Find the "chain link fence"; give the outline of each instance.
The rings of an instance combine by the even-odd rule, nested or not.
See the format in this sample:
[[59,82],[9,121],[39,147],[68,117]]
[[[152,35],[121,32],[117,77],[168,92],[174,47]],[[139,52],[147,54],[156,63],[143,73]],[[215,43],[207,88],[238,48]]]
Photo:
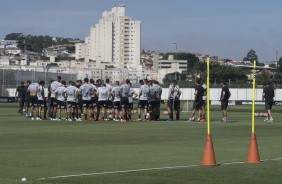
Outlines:
[[[33,82],[45,81],[45,86],[48,86],[51,80],[55,80],[58,75],[62,76],[62,80],[64,80],[68,82],[70,80],[77,80],[77,75],[75,74],[64,74],[60,73],[42,72],[29,71],[17,70],[8,70],[0,69],[0,96],[4,97],[5,96],[9,96],[8,90],[7,89],[15,88],[21,84],[19,83],[23,80],[25,84],[27,80],[31,80]],[[251,89],[252,87],[252,82],[250,81],[244,81],[240,83],[236,83],[236,82],[229,80],[225,80],[228,84],[229,88],[240,88]],[[195,86],[195,81],[193,80],[178,80],[178,84],[182,89],[185,88],[194,88]],[[210,88],[221,88],[220,81],[216,79],[216,82],[210,82]],[[164,88],[168,88],[170,81],[171,80],[167,81],[163,80],[166,82],[160,85]],[[277,84],[275,83],[274,85],[275,89],[280,89],[282,88],[281,84]],[[262,85],[258,85],[256,86],[258,89],[262,89],[263,87]],[[138,88],[139,86],[140,85],[136,84],[132,87]]]
[[47,87],[51,80],[56,80],[56,78],[59,74],[62,78],[62,80],[68,81],[72,80],[76,80],[76,75],[74,74],[68,74],[41,72],[30,71],[16,70],[6,70],[0,69],[0,96],[5,97],[3,96],[8,96],[9,94],[7,89],[12,88],[17,88],[17,86],[19,86],[21,81],[23,81],[26,85],[26,81],[29,80],[33,82],[45,81],[45,87],[46,85]]

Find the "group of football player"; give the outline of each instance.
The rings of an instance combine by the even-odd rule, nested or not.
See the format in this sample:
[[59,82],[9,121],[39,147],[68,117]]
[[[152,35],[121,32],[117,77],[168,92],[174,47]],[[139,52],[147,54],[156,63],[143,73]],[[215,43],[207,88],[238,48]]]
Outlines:
[[[62,80],[61,76],[57,76],[57,80],[51,81],[48,87],[48,92],[45,93],[45,81],[35,82],[27,81],[25,86],[23,81],[17,88],[15,96],[19,103],[19,107],[18,114],[24,114],[33,120],[55,120],[60,121],[64,119],[68,121],[105,121],[109,120],[126,122],[132,120],[132,113],[137,113],[137,121],[160,120],[160,109],[162,89],[157,81],[144,79],[139,81],[140,87],[138,92],[134,90],[131,85],[130,80],[116,81],[111,85],[109,79],[107,79],[103,83],[101,79],[96,80],[85,78],[83,81],[79,80],[66,82]],[[133,101],[138,101],[137,108],[134,109]]]

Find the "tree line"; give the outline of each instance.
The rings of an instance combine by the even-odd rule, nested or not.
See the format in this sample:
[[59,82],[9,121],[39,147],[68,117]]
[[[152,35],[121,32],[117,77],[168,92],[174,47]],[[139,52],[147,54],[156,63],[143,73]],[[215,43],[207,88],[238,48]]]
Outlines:
[[[222,65],[216,62],[210,62],[210,83],[212,87],[219,87],[220,82],[224,80],[230,84],[235,87],[251,87],[252,81],[247,76],[252,74],[252,69],[250,68],[239,67],[235,67],[227,65]],[[184,87],[189,87],[194,86],[195,80],[198,77],[202,77],[200,78],[206,79],[206,65],[205,61],[200,61],[198,57],[192,53],[181,52],[177,52],[177,60],[187,60],[187,71],[180,73],[174,74],[176,73],[170,73],[166,75],[163,81],[165,85],[169,84],[171,80],[176,76],[179,84]],[[282,80],[282,56],[277,64],[277,69],[270,73],[268,70],[261,70],[256,77],[257,85],[261,85],[261,86],[265,85],[267,81],[271,81],[276,84],[281,84]],[[264,66],[264,63],[260,62],[259,61],[255,51],[251,49],[243,59],[243,61],[249,61],[253,64],[255,59],[258,66]],[[168,59],[168,55],[174,55],[176,57],[175,53],[169,52],[163,55],[164,59]],[[223,59],[226,61],[232,61],[229,59]],[[275,65],[270,67],[276,67]]]
[[[43,49],[46,48],[47,48],[53,45],[57,45],[74,44],[68,41],[70,40],[63,38],[57,40],[53,40],[53,37],[46,35],[42,36],[44,35],[35,36],[37,35],[25,35],[21,33],[10,33],[5,36],[5,40],[17,40],[17,47],[23,50],[40,53],[42,53]],[[69,53],[74,53],[75,51],[75,47],[74,45],[72,46],[68,46],[66,47]]]

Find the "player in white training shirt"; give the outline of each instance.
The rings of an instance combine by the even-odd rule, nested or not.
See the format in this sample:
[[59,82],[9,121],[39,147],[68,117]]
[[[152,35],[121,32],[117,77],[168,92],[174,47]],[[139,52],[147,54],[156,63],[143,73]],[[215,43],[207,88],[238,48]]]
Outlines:
[[73,81],[69,81],[69,86],[65,88],[65,96],[67,100],[67,117],[69,121],[74,121],[75,119],[75,113],[76,103],[78,96],[79,89],[76,86],[75,88],[75,83]]
[[31,107],[31,112],[32,120],[37,119],[34,116],[35,107],[37,107],[37,95],[39,84],[34,82],[35,83],[30,84],[27,90],[29,93],[29,107]]
[[153,87],[153,82],[150,80],[148,83],[149,89],[149,93],[148,100],[149,106],[148,111],[150,111],[146,114],[150,116],[146,118],[149,120],[155,120],[156,103],[158,92],[156,87],[154,85]]
[[[114,110],[113,109],[113,99],[110,97],[107,103],[107,109],[110,111]],[[110,93],[112,92],[113,87],[110,83],[110,82],[108,78],[105,80],[106,88],[108,88]]]
[[89,80],[88,78],[84,78],[84,80],[83,85],[79,88],[80,94],[82,98],[83,110],[84,117],[84,121],[87,121],[88,113],[91,115],[93,112],[93,105],[91,97],[92,93],[92,89],[93,89],[92,85],[89,84]]
[[113,99],[114,97],[113,107],[114,105],[114,119],[115,121],[119,121],[119,117],[121,108],[121,89],[119,83],[119,81],[117,81],[116,80],[115,85],[112,90],[112,94],[111,92]]
[[130,80],[128,79],[126,79],[124,84],[121,85],[121,103],[123,119],[121,120],[124,122],[130,119],[129,118],[127,115],[127,108],[129,104],[128,97],[129,97],[130,87]]
[[133,108],[133,99],[135,99],[138,95],[134,89],[132,87],[132,83],[129,84],[130,88],[128,99],[128,103],[129,101],[127,108],[127,112],[129,120],[131,120],[131,116]]
[[50,111],[52,112],[49,112],[50,117],[48,118],[52,119],[56,119],[57,107],[58,104],[57,103],[56,95],[55,94],[55,90],[59,87],[63,85],[60,83],[61,79],[61,76],[57,76],[57,81],[53,81],[50,86],[49,91],[51,95],[50,98],[51,96],[50,105]]
[[172,80],[172,82],[169,87],[168,98],[168,104],[167,106],[169,114],[169,119],[166,121],[173,121],[173,110],[177,111],[176,112],[176,116],[175,120],[179,120],[180,118],[180,99],[181,92],[180,88],[177,84],[177,82],[176,80]]
[[38,90],[37,93],[38,103],[37,118],[35,119],[40,120],[42,120],[42,115],[41,117],[42,110],[43,108],[44,112],[44,119],[46,119],[46,109],[47,111],[46,105],[45,94],[44,87],[45,83],[44,81],[40,81],[39,84]]
[[141,121],[141,109],[143,109],[144,121],[146,121],[147,112],[148,108],[148,101],[149,91],[148,80],[146,79],[144,79],[144,84],[143,81],[140,81],[141,87],[140,85],[139,94],[138,113],[138,117],[137,121]]
[[160,86],[158,81],[154,80],[153,83],[153,85],[157,90],[156,106],[155,116],[155,120],[159,120],[160,118],[160,108],[161,102],[162,90],[161,86]]
[[106,109],[110,95],[109,89],[107,88],[105,84],[102,84],[102,86],[98,88],[97,94],[98,96],[98,104],[96,120],[97,122],[99,119],[99,118],[101,107],[102,109],[102,116],[101,120],[104,120],[106,116]]
[[[61,82],[62,85],[55,90],[55,94],[57,101],[57,107],[59,110],[58,109],[59,119],[57,120],[61,121],[61,111],[63,110],[65,114],[65,118],[66,116],[66,105],[65,90],[66,86],[65,88],[66,82],[64,81]],[[53,120],[56,120],[56,113],[55,115]]]

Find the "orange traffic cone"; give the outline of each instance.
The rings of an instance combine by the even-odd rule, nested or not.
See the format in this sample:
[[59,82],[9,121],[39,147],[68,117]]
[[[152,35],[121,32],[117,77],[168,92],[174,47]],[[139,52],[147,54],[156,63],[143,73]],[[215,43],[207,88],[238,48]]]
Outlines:
[[251,138],[250,146],[249,150],[247,163],[260,163],[260,158],[258,148],[256,137],[255,133],[252,133]]
[[213,145],[212,138],[211,134],[208,134],[207,136],[205,148],[204,153],[202,164],[204,166],[215,166],[219,164],[216,164],[216,161],[214,151]]

